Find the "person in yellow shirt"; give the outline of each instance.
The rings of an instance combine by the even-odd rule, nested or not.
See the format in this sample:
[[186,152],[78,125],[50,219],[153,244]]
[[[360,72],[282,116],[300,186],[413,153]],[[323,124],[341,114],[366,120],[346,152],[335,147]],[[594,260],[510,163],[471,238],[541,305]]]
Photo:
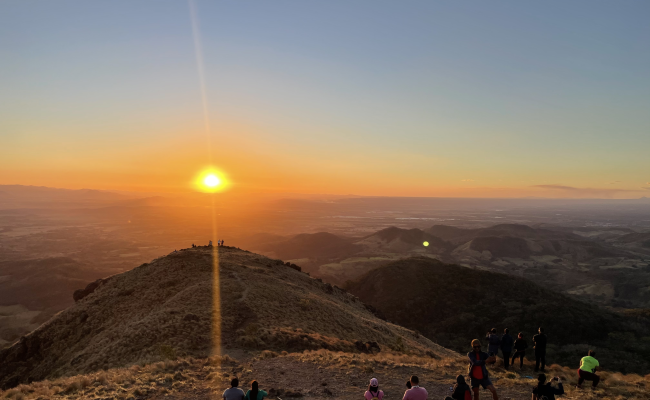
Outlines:
[[577,387],[580,389],[582,388],[582,383],[586,380],[593,382],[592,388],[596,388],[599,382],[600,377],[594,373],[601,370],[599,363],[595,358],[595,350],[589,350],[588,355],[582,358],[580,363],[580,367],[578,370],[579,379]]

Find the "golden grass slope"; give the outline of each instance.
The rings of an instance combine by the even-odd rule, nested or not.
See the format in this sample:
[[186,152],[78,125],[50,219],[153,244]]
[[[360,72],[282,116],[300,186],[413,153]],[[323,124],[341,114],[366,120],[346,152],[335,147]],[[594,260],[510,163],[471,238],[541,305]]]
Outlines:
[[179,251],[110,278],[93,293],[59,314],[0,354],[0,387],[5,389],[23,383],[149,363],[172,357],[204,357],[212,355],[213,344],[211,340],[213,321],[220,319],[213,307],[213,251],[219,251],[219,275],[221,343],[224,351],[261,349],[295,351],[322,349],[351,352],[359,351],[355,342],[377,342],[381,348],[435,357],[447,357],[456,355],[414,332],[378,319],[355,297],[346,292],[284,265],[280,261],[233,248],[223,247],[216,249],[201,247]]
[[[269,391],[269,399],[316,398],[358,399],[362,397],[370,379],[376,376],[388,399],[400,399],[405,389],[404,382],[413,374],[418,375],[422,386],[427,389],[430,399],[442,399],[449,394],[449,387],[455,380],[455,376],[467,372],[465,357],[442,358],[437,359],[387,351],[376,354],[344,353],[322,350],[278,354],[270,351],[258,351],[241,359],[234,359],[228,356],[203,358],[182,358],[107,370],[89,374],[43,381],[17,387],[0,393],[0,399],[55,399],[60,400],[139,399],[198,400],[219,399],[233,377],[238,377],[244,390],[252,379],[258,380],[261,389]],[[650,383],[650,376],[625,375],[602,372],[603,382],[596,391],[574,389],[577,379],[575,370],[552,365],[548,369],[548,376],[561,376],[565,382],[565,399],[639,400],[650,398],[647,388]],[[490,376],[503,400],[529,400],[535,380],[527,377],[531,373],[532,365],[525,365],[525,372],[504,370],[500,366],[490,367]],[[487,391],[483,391],[482,398],[492,398]]]

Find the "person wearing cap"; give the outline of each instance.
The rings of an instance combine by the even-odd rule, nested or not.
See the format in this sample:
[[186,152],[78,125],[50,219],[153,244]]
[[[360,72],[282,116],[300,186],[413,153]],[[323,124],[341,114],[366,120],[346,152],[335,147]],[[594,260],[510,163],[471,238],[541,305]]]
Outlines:
[[403,400],[428,400],[428,392],[423,388],[419,386],[419,378],[414,375],[410,378],[411,388],[405,391],[403,398]]
[[364,395],[365,399],[370,400],[382,400],[384,396],[384,392],[378,388],[378,381],[376,378],[372,378],[370,381],[368,389],[365,393]]
[[479,400],[480,396],[479,389],[481,385],[484,389],[488,389],[492,394],[493,400],[498,400],[498,396],[495,388],[489,378],[486,363],[494,362],[495,357],[489,355],[481,350],[481,343],[477,338],[471,341],[472,349],[467,355],[469,360],[469,373],[472,390],[474,393],[474,400]]

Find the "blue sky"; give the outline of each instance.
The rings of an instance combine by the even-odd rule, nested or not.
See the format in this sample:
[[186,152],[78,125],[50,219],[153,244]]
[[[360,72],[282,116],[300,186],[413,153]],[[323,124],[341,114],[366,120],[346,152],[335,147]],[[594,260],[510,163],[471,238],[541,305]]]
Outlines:
[[[650,178],[650,94],[650,3],[646,1],[492,2],[283,1],[196,1],[201,37],[213,141],[225,144],[216,151],[225,169],[250,187],[268,187],[268,178],[257,177],[239,164],[250,158],[274,165],[273,176],[282,177],[279,187],[293,191],[312,176],[317,183],[305,190],[362,194],[477,195],[499,189],[524,195],[535,185],[561,185],[603,191],[603,196],[640,197]],[[170,172],[152,159],[202,138],[202,109],[188,3],[184,1],[99,2],[65,1],[3,1],[0,6],[0,137],[7,145],[0,149],[1,182],[106,188],[145,187],[138,184],[120,185],[120,176],[130,175],[157,182]],[[168,179],[170,189],[186,176],[187,158],[170,156],[178,175]],[[289,156],[305,167],[298,173],[285,159]],[[89,181],[84,174],[94,169],[101,178]],[[187,149],[182,154],[204,153],[204,149]]]

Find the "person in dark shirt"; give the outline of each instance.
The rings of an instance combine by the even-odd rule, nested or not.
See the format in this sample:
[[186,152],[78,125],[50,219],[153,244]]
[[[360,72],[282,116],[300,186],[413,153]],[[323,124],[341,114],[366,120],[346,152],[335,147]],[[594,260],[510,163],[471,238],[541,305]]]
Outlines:
[[541,372],[544,372],[546,363],[546,355],[547,337],[542,327],[540,327],[538,331],[539,333],[533,337],[534,346],[535,350],[535,355],[536,363],[534,371],[536,372],[540,370],[540,363],[541,365]]
[[463,375],[458,375],[456,379],[456,383],[453,388],[453,392],[450,399],[457,400],[472,400],[472,392],[468,384],[467,384]]
[[498,356],[498,353],[501,342],[501,338],[497,334],[496,328],[492,328],[491,330],[487,332],[486,338],[488,342],[488,352],[489,356]]
[[504,364],[504,368],[508,371],[510,364],[510,357],[512,353],[513,347],[513,339],[511,335],[509,335],[509,329],[506,328],[502,337],[501,338],[501,350],[503,354]]
[[[555,396],[563,395],[564,391],[562,383],[559,377],[554,377],[550,382],[546,383],[546,375],[542,373],[538,377],[538,385],[533,389],[532,400],[555,400]],[[555,381],[558,386],[557,388],[552,385]]]
[[523,338],[523,334],[524,333],[520,332],[517,339],[515,340],[514,347],[515,352],[512,358],[512,365],[514,366],[515,360],[518,356],[520,360],[520,369],[523,369],[523,363],[525,352],[528,347],[527,341]]

